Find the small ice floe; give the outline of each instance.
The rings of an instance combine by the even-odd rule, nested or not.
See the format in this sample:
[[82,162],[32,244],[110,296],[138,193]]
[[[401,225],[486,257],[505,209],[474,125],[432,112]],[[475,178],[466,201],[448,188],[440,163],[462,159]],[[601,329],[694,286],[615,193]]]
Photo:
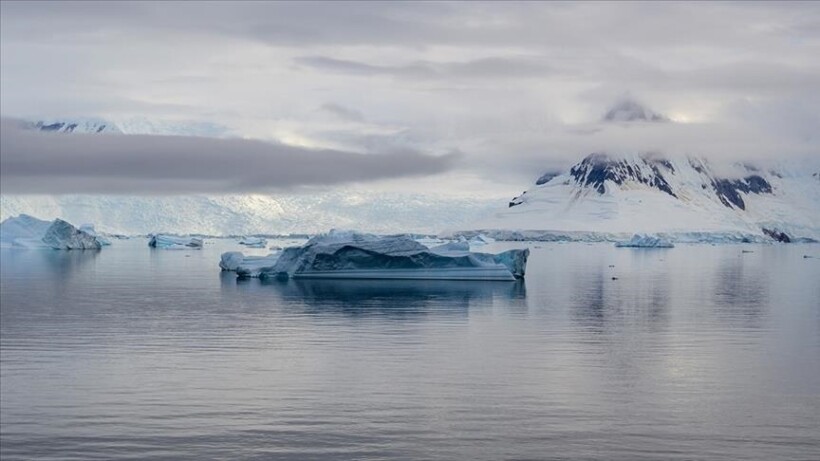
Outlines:
[[482,246],[490,243],[494,243],[496,240],[483,234],[478,234],[467,241],[472,246]]
[[267,244],[267,240],[263,238],[259,237],[243,237],[238,243],[247,247],[252,248],[265,248]]
[[[406,236],[393,236],[385,237],[349,231],[334,231],[313,237],[305,245],[286,248],[277,256],[273,266],[258,267],[271,261],[248,260],[245,256],[224,254],[222,267],[235,267],[238,277],[253,277],[257,268],[259,278],[279,278],[376,279],[511,281],[524,277],[529,249],[510,250],[499,254],[470,252],[468,245],[442,245],[431,249]],[[244,270],[242,266],[253,266]]]
[[262,270],[273,267],[276,263],[281,253],[272,253],[266,256],[246,256],[241,252],[226,252],[221,255],[221,259],[219,265],[223,271],[232,271],[244,278],[252,278],[259,277]]
[[647,234],[634,234],[630,240],[615,243],[615,247],[636,248],[673,248],[674,246],[671,242],[660,237]]
[[105,237],[97,233],[94,224],[86,223],[81,225],[79,229],[84,232],[95,237],[101,246],[107,246],[111,245],[111,241]]
[[149,239],[148,246],[153,248],[162,249],[201,249],[203,246],[203,240],[199,238],[187,236],[174,236],[163,234],[152,234]]

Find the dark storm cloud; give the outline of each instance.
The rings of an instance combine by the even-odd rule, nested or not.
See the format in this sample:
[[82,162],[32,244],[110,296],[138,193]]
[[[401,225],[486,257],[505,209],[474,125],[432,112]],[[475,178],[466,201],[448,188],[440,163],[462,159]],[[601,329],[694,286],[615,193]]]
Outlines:
[[448,171],[453,165],[459,154],[432,156],[410,151],[375,154],[361,154],[342,151],[313,149],[242,139],[219,139],[182,136],[52,134],[22,129],[19,121],[3,118],[0,142],[0,182],[4,193],[82,193],[151,194],[261,191],[310,185],[327,185],[380,179],[429,175]]

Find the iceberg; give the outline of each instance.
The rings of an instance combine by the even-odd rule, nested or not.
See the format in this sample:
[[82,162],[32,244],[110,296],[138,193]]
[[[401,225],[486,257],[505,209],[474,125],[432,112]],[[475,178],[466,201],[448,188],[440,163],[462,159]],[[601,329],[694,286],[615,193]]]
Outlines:
[[7,247],[11,246],[29,248],[47,248],[42,239],[52,222],[39,219],[29,215],[21,214],[21,215],[9,218],[0,223],[0,245]]
[[95,237],[98,242],[99,242],[101,246],[107,246],[111,245],[111,241],[105,237],[97,233],[93,224],[87,223],[81,225],[79,229],[84,232]]
[[[305,279],[309,278],[348,279],[468,280],[489,281],[513,281],[524,277],[529,249],[510,250],[499,254],[492,254],[471,252],[462,245],[439,247],[433,250],[406,236],[391,236],[385,237],[349,231],[333,230],[326,234],[313,237],[304,246],[285,248],[272,266],[260,269],[258,276],[262,278],[284,278]],[[244,272],[237,270],[237,274],[242,277]]]
[[61,219],[50,221],[41,220],[24,214],[15,217],[11,217],[0,223],[0,240],[3,246],[30,249],[100,249],[101,245],[96,236],[76,227]]
[[671,242],[658,236],[654,236],[647,234],[634,234],[630,240],[626,241],[616,242],[615,247],[643,248],[673,248],[674,246]]
[[55,219],[44,235],[42,241],[51,248],[68,250],[77,249],[100,249],[102,246],[95,236],[89,234],[75,227],[69,223],[61,219]]
[[182,237],[160,234],[154,234],[150,236],[148,247],[163,249],[201,249],[203,245],[203,240],[200,238],[186,236]]
[[482,246],[490,243],[494,243],[496,240],[484,234],[478,234],[468,240],[468,243],[473,246]]
[[231,252],[222,253],[219,265],[223,271],[231,271],[236,272],[242,278],[254,278],[259,277],[261,272],[265,269],[273,267],[280,256],[279,253],[271,253],[266,256],[246,256],[241,252],[232,251]]
[[264,248],[267,244],[267,240],[263,238],[259,237],[243,237],[239,242],[239,244],[251,248]]

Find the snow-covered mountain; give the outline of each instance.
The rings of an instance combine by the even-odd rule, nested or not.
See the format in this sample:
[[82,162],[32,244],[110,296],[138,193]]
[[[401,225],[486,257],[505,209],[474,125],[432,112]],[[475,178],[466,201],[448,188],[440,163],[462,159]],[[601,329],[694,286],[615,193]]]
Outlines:
[[[94,222],[100,232],[124,234],[143,234],[152,232],[197,233],[216,235],[314,233],[334,228],[353,228],[367,232],[386,233],[402,232],[435,233],[446,227],[463,225],[487,213],[503,202],[503,198],[482,200],[471,197],[439,197],[435,192],[411,194],[376,191],[365,185],[350,185],[302,194],[191,195],[177,196],[27,195],[0,195],[0,220],[25,213],[47,221],[58,217],[73,222]],[[37,120],[27,125],[31,129],[72,134],[85,133],[119,135],[130,134],[189,135],[219,137],[231,134],[227,128],[215,124],[166,122],[135,119],[113,121],[98,119],[72,119]]]
[[121,129],[111,122],[100,119],[73,119],[69,120],[41,120],[29,123],[27,128],[45,132],[64,133],[122,133]]
[[538,180],[536,185],[510,201],[508,207],[461,229],[482,232],[501,238],[612,240],[634,233],[661,233],[680,241],[748,241],[820,239],[820,173],[803,165],[780,165],[769,169],[746,164],[717,165],[701,158],[668,158],[653,154],[617,156],[597,153],[588,156],[567,171],[557,175],[548,174]]
[[151,120],[139,117],[119,119],[83,118],[49,118],[35,121],[27,122],[26,128],[46,132],[84,134],[142,134],[165,135],[179,135],[217,137],[222,137],[230,134],[230,130],[224,126],[210,122],[168,121]]

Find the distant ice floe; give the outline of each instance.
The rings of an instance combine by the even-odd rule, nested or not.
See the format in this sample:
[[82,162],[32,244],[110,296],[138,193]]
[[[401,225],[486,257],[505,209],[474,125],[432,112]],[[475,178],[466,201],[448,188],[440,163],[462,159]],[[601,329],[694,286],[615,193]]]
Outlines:
[[241,252],[231,251],[231,252],[222,253],[219,265],[223,271],[231,271],[235,272],[244,278],[254,278],[258,277],[262,271],[274,267],[281,253],[271,253],[266,256],[246,256]]
[[164,249],[201,249],[203,246],[203,241],[201,238],[186,236],[174,236],[163,234],[152,234],[149,239],[148,246],[153,248]]
[[252,248],[265,248],[267,244],[267,240],[263,238],[259,237],[243,237],[238,243],[247,247]]
[[305,245],[285,248],[280,254],[272,254],[265,257],[249,257],[235,251],[222,254],[220,265],[224,270],[236,270],[238,277],[285,278],[304,279],[311,278],[334,279],[382,279],[512,281],[524,277],[529,249],[516,249],[497,254],[470,252],[468,244],[457,242],[430,248],[419,243],[409,236],[380,236],[350,231],[333,230],[328,233],[313,237]]
[[[0,241],[3,247],[10,247],[28,249],[58,249],[63,250],[86,249],[100,249],[106,239],[94,233],[89,233],[84,229],[78,229],[71,224],[61,219],[50,221],[41,220],[28,215],[22,215],[9,218],[0,223]],[[89,226],[93,232],[93,225]]]
[[674,244],[663,238],[646,234],[634,234],[630,240],[615,243],[615,247],[640,248],[673,248]]
[[471,247],[476,246],[482,246],[486,245],[490,243],[494,243],[496,240],[484,234],[479,234],[467,240]]
[[96,232],[94,224],[86,223],[81,225],[79,229],[84,232],[88,234],[93,236],[99,242],[101,246],[107,246],[111,245],[111,241]]

